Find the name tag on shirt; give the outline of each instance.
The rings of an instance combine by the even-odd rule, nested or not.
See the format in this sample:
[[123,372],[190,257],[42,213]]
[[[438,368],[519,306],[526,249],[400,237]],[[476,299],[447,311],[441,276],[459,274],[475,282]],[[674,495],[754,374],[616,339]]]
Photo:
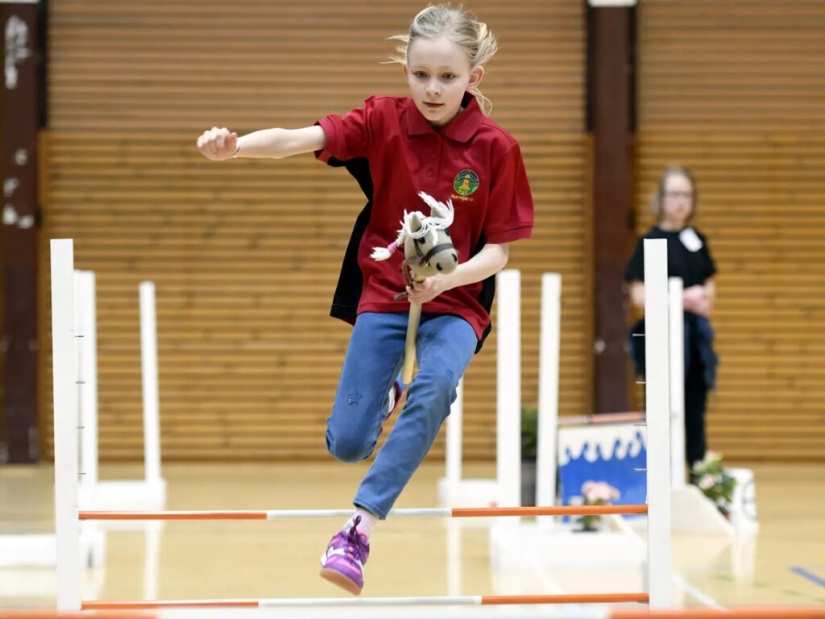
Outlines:
[[687,227],[679,235],[680,240],[687,249],[692,252],[699,251],[703,246],[702,241],[691,227]]

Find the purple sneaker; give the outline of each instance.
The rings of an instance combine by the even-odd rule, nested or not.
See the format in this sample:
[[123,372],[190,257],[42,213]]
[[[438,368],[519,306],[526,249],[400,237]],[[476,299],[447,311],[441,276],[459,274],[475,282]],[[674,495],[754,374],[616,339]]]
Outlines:
[[400,378],[397,378],[390,390],[388,396],[389,400],[388,411],[384,418],[385,422],[395,411],[399,404],[404,394],[405,388]]
[[320,574],[325,579],[355,595],[359,595],[363,587],[363,567],[369,556],[370,548],[367,536],[357,531],[356,527],[361,522],[361,517],[357,516],[352,527],[348,531],[342,530],[333,537],[321,559],[322,568]]

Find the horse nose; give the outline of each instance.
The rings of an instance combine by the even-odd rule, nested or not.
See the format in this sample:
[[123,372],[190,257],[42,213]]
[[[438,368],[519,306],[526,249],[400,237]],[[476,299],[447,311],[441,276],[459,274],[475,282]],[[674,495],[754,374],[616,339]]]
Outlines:
[[[458,263],[458,257],[456,252],[452,252],[449,257],[452,258],[453,265],[457,265]],[[439,271],[443,271],[445,267],[441,265],[443,264],[439,261],[435,264],[437,270]]]

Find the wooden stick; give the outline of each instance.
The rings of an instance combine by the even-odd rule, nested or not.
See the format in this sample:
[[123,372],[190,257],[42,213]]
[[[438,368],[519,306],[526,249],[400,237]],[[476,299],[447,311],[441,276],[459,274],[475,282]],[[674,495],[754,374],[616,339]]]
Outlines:
[[416,347],[418,330],[422,308],[421,304],[411,302],[410,307],[406,337],[404,357],[402,371],[402,380],[405,386],[408,386],[412,381],[416,356]]

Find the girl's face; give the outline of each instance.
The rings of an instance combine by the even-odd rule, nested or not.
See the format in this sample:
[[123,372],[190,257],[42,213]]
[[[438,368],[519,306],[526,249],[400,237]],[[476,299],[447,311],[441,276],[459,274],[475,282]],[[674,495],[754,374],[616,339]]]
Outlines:
[[462,99],[468,89],[479,84],[483,75],[483,68],[479,67],[472,69],[466,55],[460,46],[445,37],[435,39],[417,39],[410,45],[404,70],[409,84],[411,95],[419,111],[434,127],[443,126],[452,120],[459,112]]
[[665,180],[664,191],[662,198],[662,221],[668,224],[681,227],[686,223],[692,212],[693,198],[693,189],[690,180],[681,174],[672,174]]

